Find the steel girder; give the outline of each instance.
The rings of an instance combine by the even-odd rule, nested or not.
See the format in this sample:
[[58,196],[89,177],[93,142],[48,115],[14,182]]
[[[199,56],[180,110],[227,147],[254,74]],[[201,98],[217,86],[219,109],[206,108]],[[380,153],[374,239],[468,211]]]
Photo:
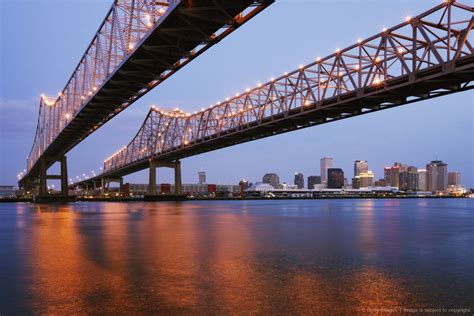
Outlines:
[[410,17],[402,23],[332,54],[268,82],[194,114],[185,113],[178,109],[167,111],[152,107],[138,133],[130,143],[104,161],[104,174],[125,174],[146,168],[148,159],[176,159],[252,140],[318,124],[473,88],[474,70],[474,50],[472,44],[473,8],[458,2],[447,1],[415,17]]

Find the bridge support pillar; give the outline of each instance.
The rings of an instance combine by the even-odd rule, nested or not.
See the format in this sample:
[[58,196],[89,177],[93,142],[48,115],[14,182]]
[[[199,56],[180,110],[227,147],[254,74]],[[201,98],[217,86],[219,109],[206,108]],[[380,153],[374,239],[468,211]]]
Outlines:
[[175,165],[174,171],[175,177],[175,194],[180,194],[182,190],[182,186],[181,171],[181,162],[178,160],[176,160]]
[[67,196],[68,194],[68,183],[67,164],[67,160],[66,156],[62,156],[60,161],[61,167],[61,195],[63,196]]
[[157,163],[155,160],[151,159],[150,158],[149,167],[149,177],[148,194],[151,195],[155,195],[157,194],[156,177],[156,173]]
[[101,178],[101,196],[105,195],[105,178]]
[[157,185],[156,180],[156,168],[163,167],[170,168],[174,169],[174,181],[175,179],[174,187],[174,191],[173,193],[177,195],[181,194],[182,188],[181,164],[180,160],[172,161],[163,161],[151,159],[149,161],[149,179],[147,195],[152,196],[157,195],[158,193]]
[[41,196],[42,197],[47,195],[47,179],[46,174],[47,170],[46,165],[46,159],[44,156],[40,158],[39,165],[39,196]]

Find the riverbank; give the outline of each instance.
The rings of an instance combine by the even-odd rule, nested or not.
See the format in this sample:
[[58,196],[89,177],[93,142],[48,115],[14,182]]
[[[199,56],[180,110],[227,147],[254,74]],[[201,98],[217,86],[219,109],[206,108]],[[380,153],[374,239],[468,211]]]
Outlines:
[[184,197],[181,195],[176,196],[170,195],[165,196],[158,196],[157,198],[143,197],[96,197],[92,198],[78,197],[72,197],[57,199],[51,198],[40,200],[36,200],[25,198],[16,198],[0,199],[0,203],[11,203],[24,202],[47,203],[74,202],[133,202],[166,201],[245,201],[268,200],[322,200],[329,199],[333,200],[362,199],[431,199],[470,198],[467,196],[422,196],[404,195],[382,196],[377,195],[369,196],[325,196],[303,197],[249,197]]

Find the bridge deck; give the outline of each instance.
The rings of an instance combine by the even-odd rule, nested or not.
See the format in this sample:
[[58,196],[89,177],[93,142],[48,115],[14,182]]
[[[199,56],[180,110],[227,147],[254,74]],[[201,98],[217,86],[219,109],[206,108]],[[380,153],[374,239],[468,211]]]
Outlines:
[[[179,2],[160,22],[149,35],[144,38],[132,54],[127,57],[103,85],[76,114],[73,119],[69,122],[41,155],[48,158],[46,162],[47,167],[53,164],[56,159],[66,153],[101,126],[168,77],[257,14],[273,2],[273,0],[256,1],[252,0],[223,0],[219,1],[207,0],[186,0]],[[23,178],[38,176],[39,171],[39,158]],[[226,26],[223,32],[219,31]]]
[[[184,148],[181,146],[164,152],[154,157],[154,159],[168,161],[184,158],[214,150],[299,129],[382,110],[444,95],[474,88],[473,84],[466,84],[474,79],[474,56],[470,55],[457,61],[455,67],[446,72],[441,65],[434,66],[419,72],[414,82],[408,75],[388,81],[383,89],[369,88],[359,98],[356,92],[350,92],[339,97],[326,99],[322,104],[312,105],[304,110],[294,109],[292,113],[269,117],[262,123],[257,122],[238,129],[230,129],[226,133],[207,137]],[[75,183],[77,185],[93,182],[99,182],[102,177],[119,177],[149,168],[149,157],[126,165],[120,168],[104,173],[92,178]]]

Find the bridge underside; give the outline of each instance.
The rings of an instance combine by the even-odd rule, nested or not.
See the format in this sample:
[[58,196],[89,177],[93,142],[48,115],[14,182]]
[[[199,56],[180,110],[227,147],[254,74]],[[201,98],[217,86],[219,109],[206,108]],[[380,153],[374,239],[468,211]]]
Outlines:
[[[256,2],[252,0],[194,0],[185,0],[180,2],[156,28],[135,50],[110,77],[80,110],[43,153],[47,168],[89,135],[146,93],[146,92],[165,80],[175,72],[257,14],[273,2],[273,0],[267,0]],[[38,159],[19,183],[21,185],[40,176],[40,159]],[[229,26],[224,32],[219,33],[224,26]]]
[[[231,129],[219,135],[209,136],[197,142],[192,143],[185,147],[168,150],[152,158],[159,161],[172,161],[230,146],[307,127],[328,123],[333,121],[356,116],[424,100],[474,88],[472,82],[474,78],[474,56],[467,56],[452,64],[445,64],[432,67],[418,72],[416,78],[407,75],[386,81],[383,87],[369,87],[359,91],[355,91],[333,98],[324,99],[321,103],[311,105],[307,107],[293,110],[285,114],[269,117],[260,122],[255,122],[241,126],[237,129]],[[120,168],[79,183],[97,181],[102,177],[121,177],[145,169],[149,168],[149,159],[143,159]]]

